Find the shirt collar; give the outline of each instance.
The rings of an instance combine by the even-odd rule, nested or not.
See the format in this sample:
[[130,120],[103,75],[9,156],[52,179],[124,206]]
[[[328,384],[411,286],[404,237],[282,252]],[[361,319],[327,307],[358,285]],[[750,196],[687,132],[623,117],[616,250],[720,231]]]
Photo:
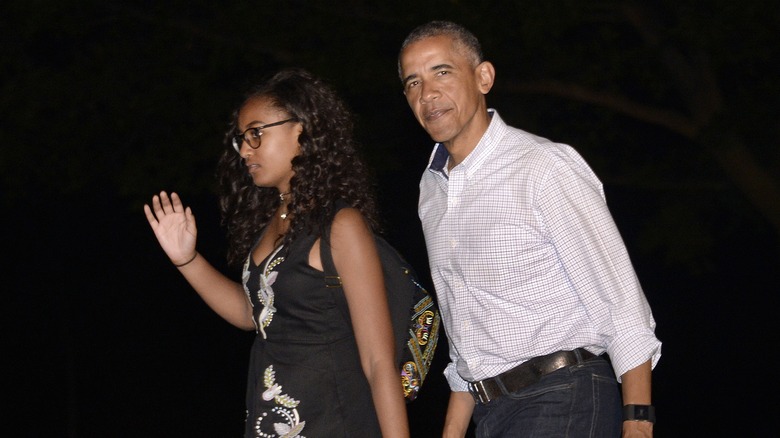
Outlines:
[[[471,177],[481,166],[490,154],[496,147],[506,132],[507,126],[501,118],[496,110],[491,108],[488,112],[491,118],[488,128],[480,140],[475,148],[460,164],[465,170],[467,177]],[[446,177],[448,176],[447,163],[450,156],[446,148],[440,143],[436,143],[429,161],[428,170],[437,173],[441,173]]]

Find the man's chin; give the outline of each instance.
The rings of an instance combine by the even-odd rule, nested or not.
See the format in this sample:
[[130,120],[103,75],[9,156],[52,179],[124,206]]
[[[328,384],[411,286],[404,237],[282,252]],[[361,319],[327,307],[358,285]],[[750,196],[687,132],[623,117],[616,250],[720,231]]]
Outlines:
[[446,134],[440,130],[426,129],[426,131],[434,142],[438,143],[442,143],[450,139],[450,137]]

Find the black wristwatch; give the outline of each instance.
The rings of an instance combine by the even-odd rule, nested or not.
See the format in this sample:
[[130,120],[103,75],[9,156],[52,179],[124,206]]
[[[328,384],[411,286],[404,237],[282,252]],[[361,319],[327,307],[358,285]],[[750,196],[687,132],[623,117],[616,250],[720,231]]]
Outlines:
[[630,404],[623,407],[623,417],[624,421],[647,421],[654,424],[656,422],[655,409],[653,405],[638,405]]

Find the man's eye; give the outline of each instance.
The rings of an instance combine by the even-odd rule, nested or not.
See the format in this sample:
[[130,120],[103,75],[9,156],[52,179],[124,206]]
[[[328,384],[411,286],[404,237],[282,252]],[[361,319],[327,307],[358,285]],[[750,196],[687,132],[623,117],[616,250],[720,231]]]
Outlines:
[[414,88],[419,85],[419,81],[410,81],[408,82],[407,83],[407,87],[406,85],[407,90],[410,89]]
[[437,72],[437,76],[441,76],[449,74],[449,72],[445,70],[443,71],[441,71]]

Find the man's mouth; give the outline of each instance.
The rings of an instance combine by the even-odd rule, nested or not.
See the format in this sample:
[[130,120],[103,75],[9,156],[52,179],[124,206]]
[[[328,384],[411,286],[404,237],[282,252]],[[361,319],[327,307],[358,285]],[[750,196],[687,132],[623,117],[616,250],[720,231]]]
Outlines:
[[425,120],[430,122],[435,121],[442,117],[448,110],[444,109],[433,109],[433,110],[425,112],[424,114],[424,118]]

